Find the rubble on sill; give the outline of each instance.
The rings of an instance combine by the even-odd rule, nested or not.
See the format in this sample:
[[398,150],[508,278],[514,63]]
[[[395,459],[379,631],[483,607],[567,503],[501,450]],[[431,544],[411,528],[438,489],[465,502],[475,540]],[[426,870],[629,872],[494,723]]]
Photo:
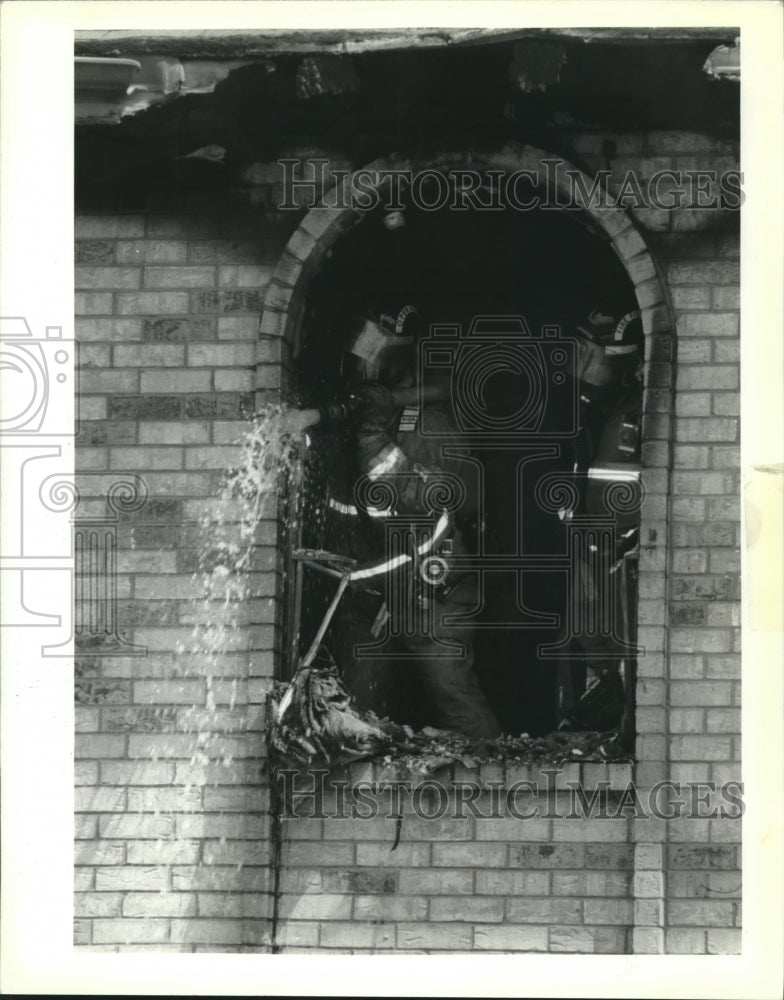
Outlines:
[[538,738],[523,734],[516,736],[504,736],[492,741],[473,738],[460,733],[427,727],[409,737],[409,745],[395,752],[383,755],[380,759],[383,764],[393,764],[412,773],[430,773],[446,765],[459,764],[467,768],[474,768],[486,763],[553,765],[614,762],[627,763],[632,762],[632,756],[619,745],[617,729],[602,733],[586,731],[577,732],[557,731]]
[[304,668],[298,671],[291,683],[277,683],[272,695],[269,738],[271,759],[280,764],[339,767],[358,761],[372,761],[382,766],[393,765],[397,770],[411,774],[429,774],[442,767],[457,764],[470,768],[492,763],[551,765],[594,763],[630,763],[634,758],[619,742],[617,729],[604,732],[584,731],[555,731],[543,737],[506,735],[494,740],[472,737],[456,732],[427,727],[418,731],[355,709],[335,667],[327,669]]

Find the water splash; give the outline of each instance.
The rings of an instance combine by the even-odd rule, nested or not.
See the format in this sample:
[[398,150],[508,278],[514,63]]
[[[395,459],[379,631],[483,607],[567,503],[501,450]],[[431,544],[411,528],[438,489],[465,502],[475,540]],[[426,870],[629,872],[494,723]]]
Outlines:
[[204,678],[206,690],[204,702],[187,710],[180,727],[197,735],[198,745],[190,763],[195,766],[217,761],[227,768],[235,758],[233,752],[217,753],[223,735],[219,725],[210,726],[210,716],[219,724],[221,710],[228,710],[228,724],[237,729],[242,720],[231,723],[231,717],[241,700],[241,679],[247,672],[240,663],[227,670],[226,657],[239,658],[247,651],[251,578],[259,520],[275,516],[280,489],[298,461],[299,443],[286,431],[285,407],[273,404],[254,416],[244,436],[237,443],[240,453],[237,465],[224,473],[217,496],[205,502],[198,524],[197,568],[191,579],[201,590],[201,596],[191,602],[188,613],[194,625],[187,641],[179,643],[176,651],[181,664],[181,675]]

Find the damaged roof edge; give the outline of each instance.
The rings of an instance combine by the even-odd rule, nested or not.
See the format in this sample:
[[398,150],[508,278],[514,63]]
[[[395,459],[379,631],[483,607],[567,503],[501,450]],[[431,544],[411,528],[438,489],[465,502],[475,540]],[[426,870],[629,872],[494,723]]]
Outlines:
[[118,124],[123,117],[135,114],[157,104],[188,95],[210,93],[234,70],[249,65],[258,65],[261,60],[187,60],[182,62],[178,58],[146,55],[136,52],[137,59],[75,56],[75,116],[77,124]]
[[139,54],[144,55],[163,55],[184,59],[238,59],[313,52],[344,54],[411,48],[432,48],[526,39],[549,39],[609,43],[638,43],[712,41],[716,43],[731,42],[739,33],[738,27],[712,27],[635,29],[627,28],[535,28],[513,29],[463,28],[402,28],[388,31],[358,30],[267,30],[238,32],[231,30],[173,30],[156,32],[117,30],[76,32],[75,55],[110,56]]

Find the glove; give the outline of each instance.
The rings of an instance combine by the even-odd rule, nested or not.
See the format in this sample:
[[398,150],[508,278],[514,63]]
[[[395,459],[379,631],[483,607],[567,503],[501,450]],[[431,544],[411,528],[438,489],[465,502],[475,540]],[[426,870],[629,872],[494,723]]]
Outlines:
[[379,383],[368,383],[355,390],[355,394],[361,401],[358,413],[362,414],[358,422],[357,431],[362,434],[375,434],[382,433],[394,436],[397,422],[401,407],[390,390]]
[[348,424],[355,423],[361,415],[366,405],[365,400],[355,391],[342,394],[320,408],[319,413],[321,422],[328,425],[333,424]]
[[319,410],[321,419],[324,423],[341,423],[354,426],[359,433],[375,434],[380,432],[393,433],[400,408],[391,391],[379,383],[368,383],[340,395]]

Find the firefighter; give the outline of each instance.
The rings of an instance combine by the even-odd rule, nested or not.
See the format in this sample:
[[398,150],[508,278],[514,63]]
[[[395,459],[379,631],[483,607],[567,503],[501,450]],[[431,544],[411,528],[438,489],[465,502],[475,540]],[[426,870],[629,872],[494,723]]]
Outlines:
[[[577,582],[585,609],[584,621],[596,622],[597,616],[609,611],[613,634],[600,630],[575,638],[575,655],[584,658],[585,668],[578,673],[577,688],[588,687],[583,697],[567,708],[566,717],[581,728],[607,729],[619,723],[630,693],[631,671],[627,645],[633,639],[630,612],[636,601],[636,558],[638,551],[640,483],[640,431],[642,404],[641,364],[643,343],[640,313],[598,306],[578,328],[577,376],[580,398],[580,427],[575,446],[574,463],[575,480],[580,489],[579,513],[592,517],[613,519],[613,550],[604,561],[580,562]],[[600,595],[613,595],[609,609],[599,609]],[[596,577],[607,572],[612,579]]]
[[[348,345],[354,378],[346,393],[320,409],[298,411],[290,417],[288,429],[294,432],[310,427],[349,427],[354,476],[330,484],[326,505],[338,533],[353,550],[345,553],[361,559],[375,548],[374,558],[384,560],[387,524],[430,517],[431,532],[441,523],[443,533],[429,543],[411,548],[414,556],[402,569],[390,569],[388,580],[349,590],[339,628],[338,661],[357,707],[418,725],[427,723],[489,740],[501,736],[501,728],[480,687],[474,670],[473,628],[444,623],[444,615],[467,614],[478,606],[478,582],[473,573],[460,574],[450,567],[450,556],[467,551],[464,535],[477,513],[469,488],[464,503],[446,518],[429,509],[426,499],[428,485],[450,475],[469,485],[472,467],[458,459],[443,456],[439,427],[454,445],[452,417],[438,399],[438,390],[417,387],[414,358],[421,322],[415,306],[399,300],[362,314]],[[389,628],[395,640],[378,655],[355,655],[355,646],[377,644]],[[423,698],[411,691],[404,678],[411,671],[428,707],[425,713],[415,710]],[[428,435],[421,434],[420,398],[426,400]],[[407,628],[400,619],[414,604],[417,610]],[[428,561],[416,558],[416,549],[427,549]],[[403,595],[401,601],[389,601],[392,592]],[[356,489],[360,479],[366,489]]]

